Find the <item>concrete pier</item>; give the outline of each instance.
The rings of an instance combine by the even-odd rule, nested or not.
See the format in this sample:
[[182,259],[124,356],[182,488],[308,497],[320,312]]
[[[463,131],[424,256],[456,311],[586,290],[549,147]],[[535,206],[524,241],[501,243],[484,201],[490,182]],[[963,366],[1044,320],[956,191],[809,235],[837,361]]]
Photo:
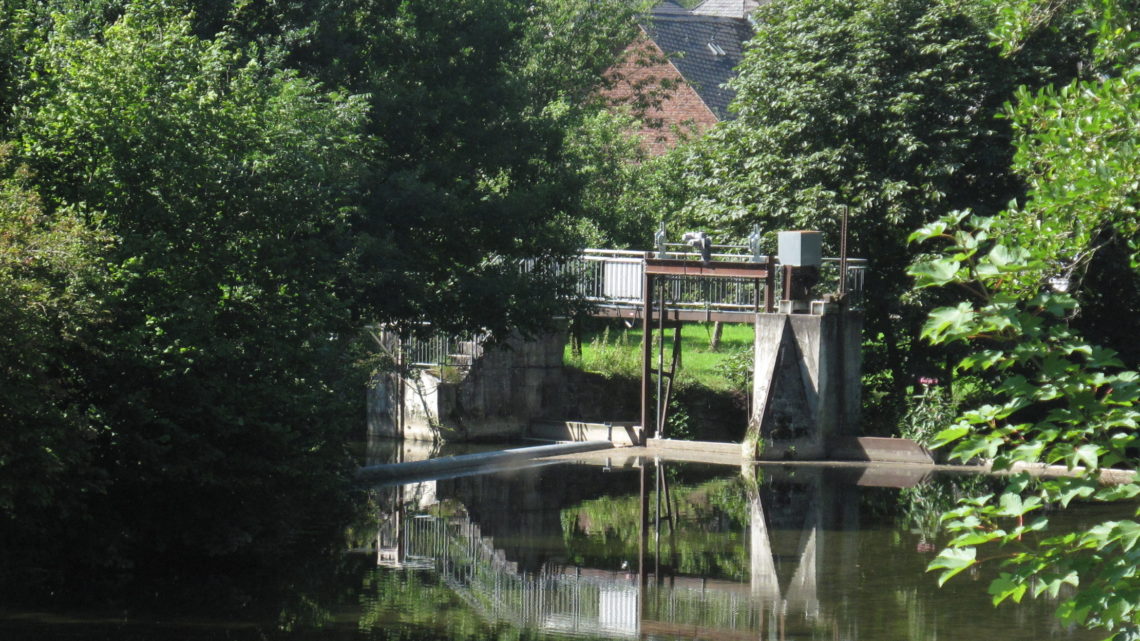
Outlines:
[[744,458],[753,460],[826,459],[835,443],[856,435],[859,426],[862,316],[837,304],[815,301],[808,308],[809,313],[757,313],[755,343],[753,414],[742,447]]

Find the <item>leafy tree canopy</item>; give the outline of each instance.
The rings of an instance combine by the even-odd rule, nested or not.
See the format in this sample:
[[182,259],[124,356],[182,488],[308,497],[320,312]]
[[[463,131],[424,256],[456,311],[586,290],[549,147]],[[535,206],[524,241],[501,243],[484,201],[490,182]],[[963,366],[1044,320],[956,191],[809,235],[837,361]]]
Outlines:
[[905,243],[909,231],[945,213],[965,207],[991,214],[1022,193],[1023,181],[1012,170],[1011,124],[998,113],[1020,84],[1039,85],[1053,78],[1069,78],[1086,55],[1079,19],[1071,18],[1035,35],[1016,56],[1004,56],[990,44],[989,32],[997,21],[985,3],[936,0],[795,0],[764,4],[754,15],[758,28],[734,81],[736,118],[713,129],[704,139],[675,151],[660,171],[672,184],[656,192],[671,200],[669,225],[680,231],[702,227],[727,240],[741,240],[755,223],[768,233],[783,229],[816,229],[824,232],[826,253],[837,253],[842,208],[850,209],[850,253],[869,259],[871,273],[865,298],[868,336],[882,336],[882,349],[868,352],[869,368],[894,373],[890,397],[899,398],[913,368],[926,357],[909,351],[909,342],[920,321],[920,308],[900,302],[910,286],[904,270],[915,252]]
[[5,438],[0,440],[0,510],[7,512],[22,506],[39,510],[66,509],[69,494],[76,486],[99,487],[100,479],[82,477],[89,472],[90,447],[84,435],[89,427],[75,389],[80,372],[70,364],[78,351],[76,341],[86,328],[109,320],[97,301],[108,276],[101,257],[109,238],[91,225],[76,207],[46,216],[26,169],[11,167],[8,147],[0,149],[0,296],[5,302],[0,311],[0,424],[4,425]]
[[[1136,180],[1140,170],[1137,148],[1140,68],[1133,3],[1110,1],[1067,4],[1021,2],[1002,8],[998,36],[1006,55],[1015,55],[1029,39],[1071,13],[1094,25],[1096,76],[1034,90],[1020,89],[1008,112],[1017,136],[1016,168],[1030,186],[1027,197],[988,219],[959,212],[922,227],[912,238],[937,243],[938,253],[911,269],[920,287],[952,286],[969,296],[955,305],[934,310],[922,331],[933,343],[966,345],[969,351],[957,367],[990,380],[995,394],[988,404],[968,410],[938,437],[956,459],[990,458],[998,470],[1043,463],[1065,466],[1072,476],[1039,480],[1017,473],[1002,493],[973,498],[947,514],[946,525],[955,536],[930,568],[943,570],[942,581],[987,558],[1001,559],[1002,572],[989,588],[995,602],[1066,593],[1057,612],[1065,621],[1107,630],[1115,639],[1140,639],[1140,602],[1135,574],[1140,526],[1133,518],[1106,520],[1072,532],[1052,529],[1044,508],[1080,500],[1113,501],[1140,496],[1135,474],[1140,374],[1114,351],[1085,339],[1079,331],[1087,274],[1108,237],[1116,240],[1134,279],[1138,265]],[[1123,322],[1137,311],[1135,300],[1117,296],[1110,324]],[[1116,483],[1101,484],[1101,474],[1119,467]]]
[[[52,584],[60,564],[111,583],[173,550],[188,566],[292,543],[309,515],[289,502],[306,493],[323,512],[335,511],[349,461],[343,447],[362,416],[363,379],[353,343],[366,323],[381,321],[415,330],[425,319],[445,328],[534,329],[566,307],[565,285],[544,265],[576,247],[582,214],[591,210],[563,138],[590,117],[588,77],[616,52],[617,22],[633,8],[619,1],[339,0],[309,3],[14,0],[0,7],[0,140],[9,140],[0,169],[0,291],[15,304],[0,312],[1,418],[9,423],[0,435],[0,538],[7,549],[32,551],[3,568],[5,585],[25,585],[21,569]],[[68,533],[43,546],[44,533],[60,531]]]

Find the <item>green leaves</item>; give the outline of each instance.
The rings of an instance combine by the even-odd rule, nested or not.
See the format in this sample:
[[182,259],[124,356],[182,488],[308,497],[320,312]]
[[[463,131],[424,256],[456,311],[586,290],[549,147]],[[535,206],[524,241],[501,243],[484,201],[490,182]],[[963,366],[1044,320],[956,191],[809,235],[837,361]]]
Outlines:
[[980,279],[994,278],[1010,273],[1033,270],[1035,266],[1031,262],[1031,254],[1027,250],[1002,244],[995,244],[984,260],[980,261],[976,268],[976,274]]
[[[44,429],[51,450],[76,453],[51,464],[83,505],[60,505],[77,531],[93,523],[139,542],[139,549],[111,551],[106,564],[128,566],[144,547],[180,547],[191,557],[230,552],[264,533],[229,509],[225,526],[189,508],[172,515],[168,527],[189,535],[159,536],[147,520],[175,495],[208,495],[221,486],[276,496],[275,484],[303,479],[311,486],[335,483],[344,463],[342,445],[361,397],[348,349],[359,328],[349,293],[355,240],[348,232],[355,216],[365,149],[363,99],[339,94],[239,49],[227,35],[208,40],[196,35],[190,18],[154,3],[136,2],[114,24],[76,25],[77,15],[59,15],[30,54],[38,76],[26,78],[14,118],[15,153],[32,168],[44,220],[27,226],[68,232],[52,236],[75,247],[73,273],[89,272],[99,287],[74,287],[79,305],[67,305],[68,287],[53,288],[51,296],[61,312],[54,345],[43,354],[52,361],[50,379],[35,397],[36,429],[47,427],[45,405],[70,418],[67,429]],[[18,361],[0,347],[0,372]],[[48,478],[23,469],[24,478]]]
[[957,280],[962,267],[961,261],[949,258],[916,262],[908,270],[908,274],[915,278],[915,286],[920,288],[942,286]]
[[970,304],[963,302],[954,307],[945,307],[936,309],[929,313],[928,321],[924,324],[921,336],[935,343],[947,343],[968,338],[977,332],[978,328],[977,320],[978,315]]
[[938,580],[940,586],[954,576],[974,565],[978,562],[976,558],[976,547],[956,547],[943,549],[928,566],[928,571],[943,570]]
[[1013,600],[1015,603],[1019,603],[1028,589],[1028,584],[1016,577],[1008,573],[1002,573],[999,577],[991,582],[987,591],[993,596],[993,604],[996,606],[1008,598]]
[[1051,490],[1054,500],[1058,501],[1062,507],[1067,507],[1071,501],[1077,498],[1087,498],[1092,496],[1096,491],[1099,484],[1096,480],[1085,478],[1062,478],[1053,483]]
[[988,255],[988,262],[999,272],[1004,272],[1015,271],[1029,268],[1030,259],[1032,255],[1030,251],[1024,248],[1000,244],[995,244]]
[[[993,397],[988,404],[964,412],[958,422],[938,435],[937,445],[953,445],[952,457],[962,460],[979,457],[992,459],[994,469],[1008,469],[1019,463],[1063,465],[1072,476],[1031,481],[1025,474],[1015,476],[998,499],[967,502],[946,516],[946,528],[956,535],[930,569],[943,569],[942,581],[975,563],[980,548],[1000,560],[1002,571],[988,588],[995,604],[1027,595],[1059,597],[1063,585],[1079,588],[1064,599],[1057,613],[1068,621],[1115,632],[1140,625],[1140,579],[1136,571],[1140,523],[1134,520],[1102,521],[1074,531],[1049,533],[1047,516],[1025,526],[1026,515],[1052,502],[1066,508],[1075,501],[1115,501],[1140,495],[1136,480],[1111,487],[1100,484],[1100,470],[1111,467],[1136,468],[1137,372],[1128,370],[1113,351],[1093,345],[1074,330],[1084,292],[1060,291],[1080,283],[1106,229],[1129,244],[1129,260],[1136,278],[1138,235],[1136,175],[1140,175],[1140,102],[1134,58],[1097,82],[1076,82],[1035,92],[1023,88],[1009,111],[1019,139],[1016,166],[1030,186],[1028,197],[987,220],[950,215],[911,234],[911,241],[935,245],[934,252],[910,268],[917,287],[953,287],[970,298],[931,313],[922,336],[936,345],[965,344],[970,350],[956,368],[990,381]],[[1032,32],[1056,19],[1034,3],[1016,3],[1003,9],[998,31],[1011,54],[1024,44]],[[1105,25],[1116,20],[1117,2],[1085,7]],[[1121,42],[1135,37],[1102,30],[1100,46],[1122,55]],[[1121,308],[1110,313],[1133,314],[1136,310]]]
[[1027,513],[1041,507],[1041,500],[1037,497],[1029,497],[1023,498],[1020,494],[1008,492],[1002,494],[999,498],[999,506],[997,510],[993,512],[993,516],[1004,517],[1022,517]]
[[967,425],[959,424],[941,431],[936,434],[930,446],[932,449],[939,449],[949,444],[954,442],[971,433],[971,428]]
[[[96,226],[100,217],[81,208],[66,208],[49,215],[33,190],[33,176],[24,168],[11,164],[9,144],[0,144],[0,300],[4,301],[0,308],[0,415],[4,425],[0,437],[0,527],[54,528],[37,520],[46,507],[52,514],[76,508],[85,492],[98,492],[104,485],[91,473],[94,433],[82,409],[83,381],[78,365],[92,327],[109,320],[102,302],[109,276],[104,259],[111,238]],[[76,472],[88,480],[75,482]]]

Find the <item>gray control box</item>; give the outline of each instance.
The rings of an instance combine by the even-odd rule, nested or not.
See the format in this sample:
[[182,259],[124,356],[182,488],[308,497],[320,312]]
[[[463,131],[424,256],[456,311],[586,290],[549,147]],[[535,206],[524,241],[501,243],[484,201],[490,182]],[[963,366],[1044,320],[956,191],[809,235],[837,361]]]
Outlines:
[[817,267],[821,265],[822,233],[817,231],[781,231],[777,233],[778,239],[778,256],[781,265],[796,266],[813,266]]

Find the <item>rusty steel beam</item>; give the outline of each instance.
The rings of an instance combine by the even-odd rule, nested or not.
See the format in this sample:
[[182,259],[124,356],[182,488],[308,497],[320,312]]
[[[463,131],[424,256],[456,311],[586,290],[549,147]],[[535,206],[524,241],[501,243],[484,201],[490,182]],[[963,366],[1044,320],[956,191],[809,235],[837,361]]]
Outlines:
[[[643,330],[642,343],[642,368],[640,417],[641,427],[641,441],[640,445],[644,445],[647,439],[653,435],[650,425],[650,397],[652,393],[651,382],[652,357],[651,348],[651,343],[653,308],[653,297],[654,277],[646,270],[643,274],[643,294],[642,317]],[[646,261],[650,254],[646,253]]]
[[[674,323],[699,322],[755,323],[756,313],[753,309],[738,311],[694,310],[666,310],[665,315],[666,327],[672,327]],[[642,308],[594,307],[590,315],[599,318],[608,318],[625,319],[633,321],[643,320],[644,314]]]
[[673,276],[719,277],[750,278],[766,278],[768,273],[768,265],[763,263],[737,262],[702,262],[685,260],[646,258],[645,263],[645,270],[646,274]]
[[777,269],[775,256],[769,254],[767,262],[767,272],[765,280],[765,313],[773,313],[775,310],[775,306],[776,270]]

